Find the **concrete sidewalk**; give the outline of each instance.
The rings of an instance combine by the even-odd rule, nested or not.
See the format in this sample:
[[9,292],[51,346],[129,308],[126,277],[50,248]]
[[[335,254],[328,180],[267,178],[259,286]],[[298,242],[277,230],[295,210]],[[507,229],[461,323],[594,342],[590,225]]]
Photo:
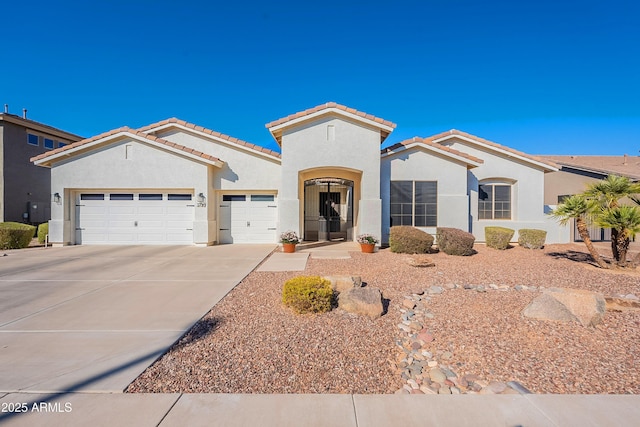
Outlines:
[[354,242],[341,242],[339,243],[328,243],[325,245],[303,244],[296,248],[296,253],[283,253],[278,250],[272,253],[256,270],[262,272],[293,271],[304,271],[309,257],[315,259],[351,259],[349,252],[360,251],[360,246]]
[[640,417],[640,397],[628,395],[447,395],[440,396],[412,395],[316,395],[312,394],[292,395],[224,394],[79,394],[39,395],[15,393],[0,398],[0,405],[5,409],[26,408],[26,413],[0,413],[0,424],[4,426],[147,426],[259,426],[263,427],[302,426],[386,427],[437,426],[491,426],[562,427],[609,426],[613,427],[638,425]]

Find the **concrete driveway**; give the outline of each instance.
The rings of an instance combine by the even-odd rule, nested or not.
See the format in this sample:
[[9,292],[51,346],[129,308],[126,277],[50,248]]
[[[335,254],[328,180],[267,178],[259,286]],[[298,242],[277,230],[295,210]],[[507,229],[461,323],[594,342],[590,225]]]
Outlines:
[[204,248],[181,246],[79,246],[31,249],[0,253],[0,392],[26,391],[44,393],[78,391],[120,392],[253,269],[274,249],[276,245],[222,245]]

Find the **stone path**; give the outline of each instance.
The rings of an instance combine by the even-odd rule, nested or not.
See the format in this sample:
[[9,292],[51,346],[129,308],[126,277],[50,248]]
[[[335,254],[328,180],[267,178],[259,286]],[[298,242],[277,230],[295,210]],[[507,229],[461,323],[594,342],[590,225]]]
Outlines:
[[[465,285],[449,284],[444,287],[432,286],[425,291],[404,297],[401,310],[401,321],[398,325],[400,336],[396,343],[400,350],[396,363],[397,372],[402,378],[405,384],[395,393],[402,394],[526,394],[530,392],[519,383],[512,381],[506,383],[493,380],[488,380],[472,374],[458,375],[453,367],[447,363],[453,356],[452,352],[439,350],[434,353],[427,350],[428,344],[435,340],[429,329],[429,322],[435,316],[427,309],[432,296],[445,292],[445,288],[452,289],[461,288],[477,292],[484,292],[488,290],[507,291],[513,288],[506,285],[490,285],[486,287],[482,285]],[[514,289],[536,291],[538,288],[518,285]]]

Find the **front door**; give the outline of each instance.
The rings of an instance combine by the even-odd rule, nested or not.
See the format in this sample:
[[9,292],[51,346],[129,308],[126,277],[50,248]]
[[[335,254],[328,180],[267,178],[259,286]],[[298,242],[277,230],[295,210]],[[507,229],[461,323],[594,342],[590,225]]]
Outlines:
[[312,179],[305,181],[304,200],[304,228],[303,239],[309,241],[351,240],[353,228],[353,181],[340,178],[327,177]]

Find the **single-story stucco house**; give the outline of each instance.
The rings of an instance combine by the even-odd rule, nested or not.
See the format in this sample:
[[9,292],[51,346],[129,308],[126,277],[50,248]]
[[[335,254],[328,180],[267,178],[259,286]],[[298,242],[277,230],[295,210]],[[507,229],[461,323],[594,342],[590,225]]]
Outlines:
[[381,145],[396,127],[395,123],[334,103],[327,103],[266,124],[267,128],[282,149],[280,153],[174,118],[136,129],[123,127],[33,157],[34,164],[51,168],[52,202],[49,240],[56,245],[83,244],[173,244],[276,243],[281,231],[294,230],[306,240],[355,240],[358,234],[371,233],[387,243],[391,225],[412,225],[434,234],[437,226],[454,227],[472,232],[480,242],[484,240],[484,226],[498,225],[515,229],[532,228],[548,230],[547,242],[569,242],[569,231],[545,215],[544,174],[559,170],[554,163],[454,129],[428,138],[413,138],[382,149]]

